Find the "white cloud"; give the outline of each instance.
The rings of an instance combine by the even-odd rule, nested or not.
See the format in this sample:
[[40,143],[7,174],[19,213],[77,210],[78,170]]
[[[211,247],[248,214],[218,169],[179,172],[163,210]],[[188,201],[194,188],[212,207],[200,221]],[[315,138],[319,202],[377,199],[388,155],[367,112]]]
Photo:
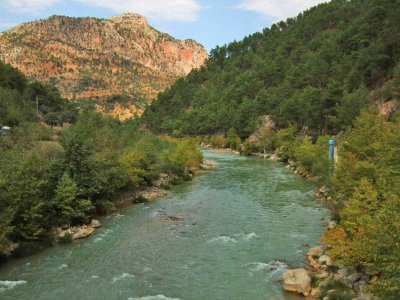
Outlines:
[[39,12],[44,9],[51,6],[60,1],[61,0],[5,0],[0,1],[1,8],[2,7],[14,12],[30,13],[34,13]]
[[259,13],[262,14],[273,17],[279,20],[284,20],[289,17],[293,17],[298,15],[301,12],[307,9],[320,3],[329,2],[328,0],[241,0],[241,2],[238,6],[238,8]]
[[110,9],[117,13],[130,12],[134,12],[153,19],[156,21],[162,21],[169,20],[187,22],[195,21],[198,17],[199,12],[202,7],[197,0],[77,0],[83,3],[94,6]]

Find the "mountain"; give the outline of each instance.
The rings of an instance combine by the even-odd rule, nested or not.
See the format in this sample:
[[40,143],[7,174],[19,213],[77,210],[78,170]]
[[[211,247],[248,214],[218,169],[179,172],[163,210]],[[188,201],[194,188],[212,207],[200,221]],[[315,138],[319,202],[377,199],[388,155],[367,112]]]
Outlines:
[[113,95],[123,95],[135,101],[142,100],[151,100],[160,92],[171,85],[176,79],[187,74],[193,69],[201,67],[208,57],[206,50],[199,44],[192,40],[180,41],[151,27],[145,17],[130,12],[121,16],[116,16],[109,19],[83,18],[76,18],[61,16],[53,16],[46,19],[23,24],[0,34],[0,59],[17,68],[29,78],[53,84],[61,91],[62,96],[71,99],[104,99]]
[[280,129],[294,123],[300,129],[304,127],[317,134],[322,132],[333,134],[349,126],[362,109],[375,101],[399,100],[400,61],[400,37],[399,32],[400,0],[335,0],[312,8],[293,18],[288,19],[238,41],[213,49],[210,54],[210,59],[205,67],[191,73],[187,78],[179,80],[169,89],[160,95],[145,112],[143,119],[147,125],[157,131],[190,135],[226,134],[231,127],[243,138],[247,137],[257,128],[261,116],[270,115]]

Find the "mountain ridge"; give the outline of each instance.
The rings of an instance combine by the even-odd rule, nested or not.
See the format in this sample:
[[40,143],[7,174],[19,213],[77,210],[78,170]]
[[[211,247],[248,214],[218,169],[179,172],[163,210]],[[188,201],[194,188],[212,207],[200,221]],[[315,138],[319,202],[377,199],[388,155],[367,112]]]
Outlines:
[[119,94],[128,95],[134,100],[143,99],[149,101],[172,84],[177,78],[187,75],[192,69],[196,69],[202,66],[209,56],[203,46],[192,40],[185,40],[181,41],[157,30],[149,25],[146,18],[140,15],[132,13],[126,13],[120,16],[113,16],[108,19],[102,19],[87,17],[80,18],[54,15],[46,19],[25,23],[4,32],[0,36],[0,59],[17,68],[31,79],[53,84],[60,90],[63,97],[76,100],[81,99],[104,99],[110,96]]

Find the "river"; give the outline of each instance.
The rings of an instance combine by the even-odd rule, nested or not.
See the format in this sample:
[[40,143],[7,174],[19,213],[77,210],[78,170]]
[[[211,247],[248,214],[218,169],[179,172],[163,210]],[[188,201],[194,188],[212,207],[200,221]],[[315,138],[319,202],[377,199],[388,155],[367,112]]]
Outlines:
[[207,158],[217,161],[220,165],[218,169],[196,178],[192,181],[172,188],[167,196],[155,202],[130,206],[103,219],[102,226],[93,236],[73,244],[56,246],[33,256],[9,262],[0,267],[0,299],[41,299],[57,300],[86,299],[107,300],[118,299],[131,300],[136,299],[157,300],[171,299],[192,300],[213,299],[234,300],[249,299],[256,300],[301,299],[300,297],[282,292],[282,274],[287,268],[304,266],[307,249],[304,244],[314,245],[326,228],[326,222],[321,218],[328,218],[329,211],[313,197],[314,186],[302,178],[295,176],[285,169],[282,164],[258,158],[249,158],[226,154],[214,154],[206,152]]

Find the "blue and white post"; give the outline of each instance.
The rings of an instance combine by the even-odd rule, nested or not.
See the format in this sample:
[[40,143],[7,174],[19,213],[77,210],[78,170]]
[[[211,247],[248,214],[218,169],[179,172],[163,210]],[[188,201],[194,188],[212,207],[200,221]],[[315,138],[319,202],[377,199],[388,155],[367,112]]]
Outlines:
[[335,142],[333,138],[333,136],[331,140],[329,140],[330,150],[329,148],[329,153],[330,171],[330,175],[333,175],[334,169],[334,165],[335,147]]

